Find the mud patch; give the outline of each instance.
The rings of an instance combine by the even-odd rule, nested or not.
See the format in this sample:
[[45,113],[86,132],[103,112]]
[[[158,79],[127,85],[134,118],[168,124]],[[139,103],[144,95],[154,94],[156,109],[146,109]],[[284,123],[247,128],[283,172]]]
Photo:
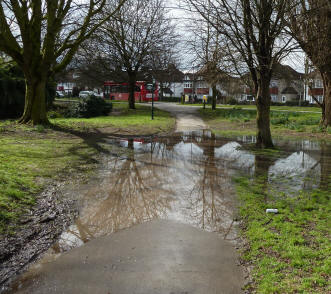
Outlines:
[[49,188],[39,195],[35,205],[31,211],[21,219],[19,229],[12,235],[0,236],[0,292],[4,291],[12,280],[26,269],[31,262],[36,260],[44,252],[57,240],[59,236],[68,226],[72,222],[76,215],[75,203],[71,200],[63,200],[59,187],[59,185],[54,185]]

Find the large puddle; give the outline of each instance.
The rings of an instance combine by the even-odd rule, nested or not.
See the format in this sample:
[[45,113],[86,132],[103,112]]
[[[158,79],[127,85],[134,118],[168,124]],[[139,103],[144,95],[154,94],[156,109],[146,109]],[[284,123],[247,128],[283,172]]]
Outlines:
[[58,242],[49,250],[41,261],[35,264],[19,283],[18,288],[34,272],[42,269],[42,265],[55,259],[63,252],[82,245],[92,239],[115,232],[122,229],[158,218],[169,219],[189,224],[204,230],[219,233],[225,239],[235,243],[236,237],[236,198],[233,183],[234,176],[244,174],[250,176],[265,175],[269,187],[294,193],[302,189],[314,189],[328,184],[331,172],[331,146],[326,143],[306,141],[285,142],[276,142],[279,150],[273,154],[255,154],[250,150],[255,137],[241,137],[234,140],[217,137],[209,130],[195,132],[177,133],[170,137],[133,138],[110,140],[106,142],[112,150],[113,155],[104,157],[102,167],[96,176],[87,183],[78,185],[72,184],[64,194],[77,200],[80,208],[80,214],[76,221],[62,234]]

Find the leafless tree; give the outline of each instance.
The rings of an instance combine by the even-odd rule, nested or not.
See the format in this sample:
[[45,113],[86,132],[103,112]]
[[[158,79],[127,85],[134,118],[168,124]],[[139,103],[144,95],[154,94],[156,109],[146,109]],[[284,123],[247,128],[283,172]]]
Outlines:
[[318,102],[322,109],[322,124],[326,127],[331,125],[331,4],[330,0],[290,0],[288,4],[292,7],[287,16],[288,23],[291,34],[298,42],[307,56],[319,71],[322,77],[324,89],[324,101],[321,103]]
[[141,68],[149,63],[152,56],[161,52],[173,46],[174,29],[167,15],[164,0],[128,0],[116,14],[114,18],[110,19],[98,30],[97,35],[98,45],[96,50],[101,51],[102,56],[106,57],[116,63],[119,68],[126,72],[129,85],[129,107],[133,109],[135,108],[134,90],[138,72]]
[[102,24],[112,16],[123,4],[125,0],[118,1],[117,6],[113,6],[109,12],[101,19],[100,14],[104,9],[107,0],[74,1],[70,0],[0,0],[0,50],[10,56],[19,66],[23,71],[25,76],[26,84],[25,107],[23,115],[20,120],[21,123],[31,123],[35,124],[48,123],[46,112],[45,91],[46,83],[49,77],[62,70],[68,65],[81,43],[88,38]]
[[217,88],[217,84],[222,84],[226,82],[227,75],[225,71],[226,65],[226,58],[227,54],[225,49],[226,45],[224,38],[215,27],[211,25],[210,18],[212,14],[210,7],[210,0],[207,4],[208,8],[204,17],[199,16],[193,17],[190,21],[189,32],[192,37],[187,41],[189,51],[193,53],[194,63],[196,63],[200,69],[198,74],[212,87],[212,110],[216,109],[216,96],[218,92]]
[[246,69],[249,71],[254,85],[254,91],[256,96],[257,114],[257,146],[262,147],[273,147],[270,129],[270,106],[271,100],[269,90],[269,86],[272,74],[274,64],[280,60],[291,50],[292,40],[286,35],[284,30],[285,24],[284,16],[288,8],[287,0],[262,0],[258,1],[248,0],[188,0],[194,9],[222,35],[226,37],[229,43],[228,52],[232,54],[233,67],[242,68],[242,64],[236,65],[237,61],[244,61]]

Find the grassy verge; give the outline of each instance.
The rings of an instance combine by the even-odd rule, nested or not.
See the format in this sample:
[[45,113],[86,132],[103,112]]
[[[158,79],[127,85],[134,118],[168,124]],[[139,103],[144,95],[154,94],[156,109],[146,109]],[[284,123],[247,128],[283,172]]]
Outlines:
[[[156,110],[154,121],[150,120],[150,108],[145,106],[138,106],[136,110],[128,110],[125,103],[115,105],[113,113],[109,116],[86,119],[73,119],[59,118],[50,120],[57,128],[48,128],[41,126],[32,127],[32,126],[19,125],[12,121],[0,121],[0,234],[13,231],[18,224],[20,216],[30,209],[35,202],[35,197],[45,186],[54,180],[73,177],[77,174],[82,174],[95,168],[96,159],[100,151],[98,147],[99,142],[92,142],[112,133],[116,129],[119,133],[132,134],[150,134],[162,131],[168,131],[174,127],[176,120],[164,111]],[[98,138],[94,139],[95,131],[97,127]]]
[[[329,191],[316,190],[308,192],[301,191],[295,195],[289,195],[275,191],[265,191],[265,181],[261,178],[254,181],[244,178],[237,178],[236,183],[237,190],[241,203],[240,213],[244,223],[243,234],[248,243],[243,253],[242,257],[248,264],[253,265],[253,283],[247,287],[254,293],[330,293],[331,257],[330,237],[331,209],[330,195]],[[266,208],[279,208],[279,214],[269,214],[265,213]]]
[[[271,110],[277,111],[294,112],[312,112],[321,113],[321,108],[319,107],[315,107],[311,106],[307,107],[293,106],[289,106],[283,105],[285,106],[271,106]],[[230,109],[235,108],[239,108],[247,110],[256,110],[256,106],[254,105],[236,105],[220,104],[222,105],[217,105],[217,108],[224,109],[225,107],[225,109],[229,108]],[[198,106],[203,107],[203,103],[197,103],[189,104],[191,103],[183,104],[178,103],[178,105],[191,106]],[[206,104],[206,108],[211,108],[211,104]]]
[[125,103],[118,102],[113,104],[113,113],[109,116],[90,118],[59,118],[51,119],[51,122],[55,125],[62,127],[68,127],[76,129],[103,128],[109,127],[112,128],[129,129],[132,133],[136,133],[140,134],[147,133],[165,132],[175,127],[175,119],[167,112],[156,109],[154,109],[154,120],[151,120],[151,107],[142,105],[136,105],[136,110],[128,109],[127,102]]
[[[324,131],[319,126],[319,122],[321,117],[320,113],[287,112],[286,112],[271,111],[271,127],[272,135],[278,137],[290,137],[294,136],[299,137],[314,137],[318,138],[331,139],[331,129]],[[233,107],[235,108],[210,110],[212,109],[199,110],[201,116],[216,133],[224,135],[254,135],[256,132],[256,110],[246,110],[239,107]]]

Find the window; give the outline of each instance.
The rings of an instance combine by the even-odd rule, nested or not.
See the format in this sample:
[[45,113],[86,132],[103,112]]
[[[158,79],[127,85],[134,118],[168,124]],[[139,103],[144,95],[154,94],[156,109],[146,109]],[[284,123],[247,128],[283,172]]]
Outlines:
[[320,96],[320,95],[316,97],[319,102],[322,103],[323,101],[323,96]]
[[273,102],[277,102],[277,95],[271,95],[271,101]]
[[278,82],[276,81],[271,81],[270,83],[270,87],[273,88],[278,87]]
[[318,79],[316,79],[315,82],[315,88],[323,88],[323,84],[322,80]]
[[286,96],[282,96],[282,102],[285,103],[286,101]]

